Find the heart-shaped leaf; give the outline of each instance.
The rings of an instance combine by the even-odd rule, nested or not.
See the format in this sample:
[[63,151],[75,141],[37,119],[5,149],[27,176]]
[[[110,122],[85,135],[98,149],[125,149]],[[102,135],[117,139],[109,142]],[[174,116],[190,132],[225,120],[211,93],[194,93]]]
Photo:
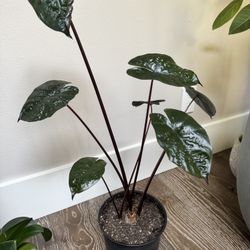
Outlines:
[[17,249],[20,250],[37,250],[37,248],[34,244],[30,243],[24,243]]
[[[148,104],[148,101],[133,101],[132,104],[135,108],[136,107],[140,106],[144,104]],[[160,105],[161,102],[165,102],[165,100],[160,99],[162,100],[156,100],[150,101],[150,105]]]
[[71,86],[66,86],[71,83],[68,82],[56,80],[45,82],[45,83],[36,88],[28,98],[25,103],[22,109],[18,120],[24,120],[22,121],[32,122],[42,120],[47,118],[51,116],[58,110],[66,106],[70,100],[72,100],[79,91],[77,87]]
[[165,109],[166,116],[156,113],[150,115],[152,124],[155,130],[157,140],[160,146],[164,149],[168,156],[170,161],[171,161],[183,169],[190,174],[198,177],[207,179],[208,175],[210,171],[212,156],[212,151],[210,143],[208,136],[206,132],[192,117],[185,113],[181,111],[173,109]]
[[12,240],[11,241],[7,241],[3,242],[0,243],[0,250],[17,250],[16,243],[16,241]]
[[166,84],[175,86],[180,87],[190,86],[198,84],[201,84],[198,78],[194,72],[190,70],[179,67],[170,56],[162,54],[146,54],[141,56],[136,57],[129,61],[129,64],[135,66],[135,67],[127,70],[127,74],[133,77],[143,80],[157,80]]
[[237,14],[232,23],[229,30],[229,34],[234,34],[242,32],[249,29],[250,27],[250,4],[248,4]]
[[105,169],[106,162],[103,160],[91,157],[87,157],[79,160],[75,163],[71,169],[69,176],[69,185],[71,192],[72,196],[72,200],[74,198],[75,194],[80,193],[88,189],[99,181],[99,179],[103,176]]
[[242,4],[243,0],[234,0],[225,7],[220,13],[215,20],[213,24],[213,29],[216,29],[220,27],[226,23],[235,16],[238,11],[240,8]]
[[30,3],[33,7],[37,15],[47,26],[56,31],[62,32],[68,36],[70,37],[70,32],[69,30],[71,22],[71,17],[73,9],[73,0],[59,0],[61,1],[55,0],[29,0]]
[[216,109],[214,105],[209,99],[208,97],[207,97],[203,94],[194,89],[195,88],[189,87],[185,87],[186,91],[191,98],[198,106],[202,109],[212,118],[216,113]]

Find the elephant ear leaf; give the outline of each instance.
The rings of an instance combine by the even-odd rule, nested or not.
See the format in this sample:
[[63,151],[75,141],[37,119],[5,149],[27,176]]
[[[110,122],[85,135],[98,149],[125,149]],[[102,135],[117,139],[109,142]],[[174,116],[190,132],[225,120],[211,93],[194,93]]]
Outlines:
[[162,54],[147,54],[136,57],[129,61],[129,64],[136,67],[127,70],[127,74],[133,77],[143,80],[157,80],[163,83],[174,86],[180,87],[193,86],[191,85],[201,84],[198,78],[194,72],[190,70],[182,68],[176,64],[174,60],[170,56]]
[[203,110],[212,118],[216,113],[216,109],[214,105],[209,99],[208,97],[194,89],[195,88],[189,87],[185,87],[186,91],[193,101]]
[[192,117],[185,113],[181,111],[173,109],[166,109],[165,112],[166,116],[156,113],[151,114],[151,121],[155,131],[157,140],[159,144],[164,150],[167,154],[170,161],[174,163],[183,169],[190,174],[197,177],[207,179],[210,171],[212,156],[212,150],[208,136],[206,132]]
[[240,10],[240,11],[236,16],[233,21],[231,25],[229,30],[229,34],[234,34],[242,32],[248,30],[250,27],[250,3]]
[[72,100],[79,91],[76,87],[72,86],[68,86],[69,82],[61,81],[57,80],[53,80],[44,83],[35,89],[28,98],[23,106],[18,120],[24,120],[22,121],[32,122],[42,120],[52,116],[56,111],[66,106],[70,100]]
[[69,37],[70,37],[70,30],[69,32],[71,21],[71,17],[73,9],[73,0],[59,0],[61,1],[55,0],[29,0],[30,3],[34,9],[37,15],[47,26],[56,31],[62,32],[63,33]]
[[72,196],[72,200],[74,198],[75,194],[80,193],[88,189],[99,181],[99,179],[103,176],[105,169],[106,162],[103,160],[91,157],[85,157],[87,158],[82,158],[75,163],[71,169],[69,176],[69,185],[71,192]]

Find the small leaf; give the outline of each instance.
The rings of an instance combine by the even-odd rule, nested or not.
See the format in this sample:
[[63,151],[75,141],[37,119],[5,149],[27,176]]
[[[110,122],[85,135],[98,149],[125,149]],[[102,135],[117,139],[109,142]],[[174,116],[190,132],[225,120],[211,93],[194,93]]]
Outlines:
[[250,27],[250,4],[249,4],[246,6],[237,14],[232,23],[229,30],[229,34],[234,34],[242,32],[249,29]]
[[43,237],[46,242],[50,240],[52,238],[52,234],[51,230],[47,229],[49,228],[43,227],[43,231],[44,230],[42,234]]
[[[133,101],[132,104],[135,108],[136,107],[140,106],[144,104],[148,104],[148,101]],[[160,99],[162,100],[156,100],[150,101],[150,105],[160,105],[161,102],[165,102],[165,100]]]
[[34,244],[30,243],[23,243],[23,244],[19,246],[18,250],[37,250],[37,248]]
[[240,8],[242,4],[243,0],[234,0],[225,7],[220,13],[215,20],[213,24],[213,29],[216,29],[222,26],[235,16],[238,11]]
[[36,235],[41,234],[45,231],[44,230],[42,226],[35,224],[33,225],[31,225],[26,227],[21,231],[19,233],[16,237],[17,246],[19,247],[25,240]]
[[212,156],[212,150],[208,136],[205,130],[190,116],[184,112],[173,109],[166,109],[165,112],[166,116],[160,114],[154,113],[150,115],[152,124],[154,128],[156,135],[157,140],[160,146],[164,149],[168,156],[170,161],[174,163],[192,175],[202,178],[206,179],[210,171]]
[[33,7],[37,15],[47,26],[56,31],[58,31],[62,32],[68,36],[70,37],[70,32],[69,30],[71,22],[71,17],[73,9],[73,0],[59,0],[61,1],[55,0],[29,0],[30,3]]
[[127,74],[133,77],[143,80],[157,80],[166,84],[175,86],[180,87],[190,86],[198,84],[201,84],[198,78],[194,72],[190,70],[179,67],[174,61],[171,57],[163,54],[147,54],[140,56],[136,57],[129,61],[129,64],[135,66],[135,67],[127,70]]
[[100,159],[90,157],[86,157],[79,160],[75,163],[71,169],[69,176],[69,185],[72,195],[72,199],[74,198],[75,194],[80,193],[88,189],[99,181],[99,179],[103,176],[105,169],[106,162]]
[[12,240],[11,241],[7,241],[3,242],[0,243],[0,250],[17,250],[16,243],[16,241]]
[[47,118],[51,116],[58,110],[66,106],[70,100],[72,100],[78,92],[78,88],[71,86],[65,86],[71,83],[63,81],[55,80],[45,82],[45,83],[36,88],[28,98],[25,103],[22,109],[18,120],[24,120],[22,121],[32,122],[42,120]]
[[216,109],[213,103],[203,94],[194,89],[195,88],[189,87],[185,87],[186,91],[191,98],[192,99],[193,99],[196,104],[202,109],[212,118],[216,113]]

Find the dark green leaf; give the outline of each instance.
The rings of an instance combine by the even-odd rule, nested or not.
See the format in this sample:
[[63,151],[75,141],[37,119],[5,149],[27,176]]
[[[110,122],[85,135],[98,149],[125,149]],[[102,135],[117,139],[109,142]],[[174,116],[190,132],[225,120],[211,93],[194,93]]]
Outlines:
[[[148,101],[133,101],[132,104],[135,108],[136,107],[140,106],[144,104],[148,104]],[[165,100],[152,100],[154,101],[150,101],[150,105],[160,105],[161,102],[165,102]]]
[[243,0],[234,0],[225,7],[217,17],[214,22],[213,25],[213,29],[216,29],[222,26],[223,25],[227,22],[234,17],[240,8],[242,4]]
[[69,185],[72,195],[72,199],[74,198],[75,194],[80,193],[88,189],[99,181],[99,179],[103,176],[105,169],[106,162],[100,159],[90,157],[86,157],[79,160],[75,163],[71,169],[69,176]]
[[22,109],[18,120],[24,120],[22,121],[32,122],[42,120],[47,118],[51,116],[58,110],[66,106],[70,100],[72,100],[78,92],[78,88],[71,86],[65,86],[71,83],[63,81],[55,80],[45,82],[45,83],[36,88],[28,98],[25,103]]
[[199,79],[193,71],[179,67],[174,61],[171,57],[163,54],[144,54],[146,55],[139,56],[129,61],[129,64],[135,66],[135,67],[127,70],[128,75],[139,79],[146,80],[157,80],[166,84],[167,84],[179,87],[191,86],[193,85],[200,84]]
[[15,250],[17,249],[16,245],[16,241],[12,240],[11,241],[7,241],[3,242],[0,243],[0,250]]
[[23,243],[22,246],[21,244],[19,248],[18,246],[18,250],[37,250],[37,248],[34,244],[30,243]]
[[24,217],[19,217],[10,221],[3,227],[2,231],[3,231],[5,235],[7,240],[15,240],[16,238],[32,220],[32,218]]
[[250,4],[249,4],[243,8],[236,16],[233,21],[230,27],[229,34],[234,34],[242,32],[249,29],[250,27]]
[[207,97],[203,94],[194,89],[195,88],[189,87],[185,87],[186,91],[191,98],[192,99],[193,99],[195,103],[203,109],[211,118],[215,115],[216,111],[216,109],[214,105],[209,99],[208,97]]
[[52,233],[51,230],[47,229],[49,228],[43,227],[44,231],[43,231],[42,235],[45,241],[49,241],[52,237]]
[[166,116],[160,114],[154,113],[150,115],[152,124],[155,130],[157,140],[160,146],[164,149],[168,156],[170,160],[178,166],[182,168],[187,172],[195,176],[206,179],[210,171],[212,156],[212,151],[209,139],[207,134],[205,130],[190,116],[184,112],[173,109],[165,109]]
[[37,15],[47,26],[56,31],[59,31],[64,33],[65,34],[70,37],[70,32],[69,30],[71,22],[71,17],[73,9],[73,0],[59,0],[61,1],[55,0],[29,0],[30,3],[33,7]]
[[16,237],[17,246],[19,247],[25,240],[36,235],[41,234],[45,231],[44,230],[42,226],[35,224],[33,225],[27,226],[21,231],[19,233]]

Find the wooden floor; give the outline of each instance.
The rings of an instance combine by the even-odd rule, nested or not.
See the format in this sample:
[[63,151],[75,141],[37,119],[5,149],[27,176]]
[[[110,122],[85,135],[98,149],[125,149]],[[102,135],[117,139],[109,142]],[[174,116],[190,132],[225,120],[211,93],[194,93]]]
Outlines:
[[[189,249],[193,250],[200,249],[206,249],[210,250],[219,249],[227,250],[244,249],[250,249],[250,234],[243,221],[240,212],[236,194],[235,183],[235,179],[232,175],[229,168],[228,163],[229,150],[215,154],[208,186],[203,180],[194,178],[177,168],[159,175],[154,180],[150,190],[150,193],[157,197],[164,205],[168,214],[168,223],[161,241],[160,250],[173,249],[178,249],[182,250]],[[39,219],[39,222],[53,230],[54,237],[50,242],[46,244],[40,239],[36,239],[39,249],[54,250],[66,250],[89,249],[100,250],[105,248],[102,236],[97,223],[97,215],[99,207],[108,196],[104,195],[76,206]],[[141,181],[138,186],[138,190],[143,188],[145,181]]]

